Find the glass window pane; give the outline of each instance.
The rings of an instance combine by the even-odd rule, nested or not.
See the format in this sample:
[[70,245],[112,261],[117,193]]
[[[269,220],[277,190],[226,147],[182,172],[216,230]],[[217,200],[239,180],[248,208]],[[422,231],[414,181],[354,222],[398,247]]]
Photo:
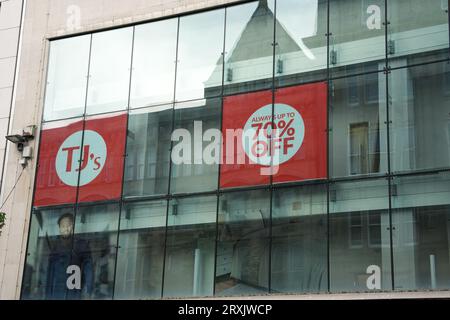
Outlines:
[[117,199],[121,198],[125,147],[127,120],[127,114],[123,113],[116,113],[114,114],[100,115],[87,118],[84,125],[83,144],[83,154],[81,158],[78,202],[90,202]]
[[386,77],[384,73],[370,73],[353,77],[334,80],[330,88],[331,103],[330,112],[330,156],[332,176],[339,177],[353,175],[371,175],[387,173],[387,158],[386,107]]
[[33,205],[37,207],[42,207],[75,203],[76,201],[79,173],[79,162],[81,155],[81,149],[83,126],[83,121],[79,119],[46,123],[42,125],[36,184],[36,188]]
[[330,0],[330,63],[331,71],[333,76],[338,76],[363,72],[367,66],[376,70],[383,70],[385,67],[385,15],[385,0]]
[[251,191],[225,194],[221,195],[219,201],[218,232],[215,290],[216,295],[223,296],[238,296],[264,294],[268,292],[269,260],[270,243],[269,239],[270,231],[270,192],[266,189],[265,190]]
[[274,19],[274,0],[262,0],[227,8],[225,48],[225,60],[224,93],[229,94],[258,90],[272,87],[273,65]]
[[124,191],[124,196],[139,196],[161,194],[167,194],[168,190],[170,161],[170,154],[173,113],[173,105],[155,107],[135,110],[130,113],[129,118],[127,138],[127,148],[125,164]]
[[309,293],[326,291],[328,287],[327,275],[327,189],[325,185],[275,190],[273,194],[272,211],[272,239],[271,291],[288,293],[299,292]]
[[450,216],[450,173],[443,173],[420,176],[400,177],[394,179],[392,191],[393,214],[393,242],[395,281],[395,288],[399,290],[437,290],[450,289],[450,230],[449,226]]
[[103,204],[89,207],[80,207],[77,212],[76,219],[73,250],[73,255],[76,260],[76,264],[84,267],[85,271],[83,275],[87,284],[86,291],[86,295],[81,297],[83,299],[95,299],[99,300],[108,299],[112,299],[114,281],[117,239],[117,233],[119,218],[119,204]]
[[44,116],[44,121],[56,120],[78,116],[82,116],[84,112],[86,101],[86,92],[91,35],[75,37],[50,42],[50,52],[45,99]]
[[94,114],[127,109],[128,103],[130,74],[133,28],[129,28],[117,29],[109,31],[96,33],[92,34],[92,45],[90,67],[90,74],[86,114]]
[[216,231],[216,222],[217,200],[216,196],[174,199],[169,202],[167,237],[164,280],[164,297],[182,297],[205,296],[212,296],[213,292],[214,266]]
[[119,247],[115,285],[114,299],[137,299],[160,298],[162,293],[162,281],[164,257],[165,233],[167,206],[167,200],[152,201],[126,204],[122,208],[120,227]]
[[[41,299],[51,300],[80,299],[86,295],[90,284],[87,277],[82,277],[80,285],[81,289],[68,290],[67,281],[69,276],[66,272],[69,266],[73,265],[82,260],[89,262],[82,256],[71,256],[73,232],[73,207],[41,210],[36,209],[32,212],[27,254],[25,263],[22,287],[22,299],[42,300]],[[81,266],[81,274],[84,275],[90,274],[89,267]]]
[[177,37],[178,19],[170,19],[136,26],[135,31],[131,93],[130,107],[134,108],[167,103],[173,101],[174,97],[175,73],[176,47]]
[[220,95],[222,90],[222,57],[224,37],[224,22],[225,10],[221,9],[193,15],[185,16],[180,18],[178,48],[178,59],[176,89],[176,101],[184,101]]
[[449,58],[449,44],[448,5],[447,0],[430,0],[426,1],[416,0],[397,0],[395,1],[388,1],[388,15],[389,21],[388,30],[389,48],[388,52],[390,60],[389,63],[391,67],[397,67],[445,58]]
[[386,179],[369,180],[335,183],[330,186],[330,249],[330,280],[332,292],[361,292],[381,290],[391,290],[392,286],[391,279],[391,265],[389,219],[388,183]]
[[390,135],[391,143],[391,166],[393,171],[406,171],[418,169],[432,169],[450,166],[450,121],[449,117],[450,109],[450,66],[448,62],[431,64],[405,69],[394,70],[389,74],[390,118],[392,122]]
[[307,0],[303,1],[293,0],[284,0],[282,1],[277,1],[276,16],[276,41],[275,74],[278,86],[302,83],[322,79],[326,79],[327,57],[327,0]]
[[173,136],[171,186],[171,193],[179,193],[209,191],[217,189],[218,183],[218,173],[221,137],[220,130],[221,99],[209,99],[183,103],[179,103],[175,105],[175,130]]

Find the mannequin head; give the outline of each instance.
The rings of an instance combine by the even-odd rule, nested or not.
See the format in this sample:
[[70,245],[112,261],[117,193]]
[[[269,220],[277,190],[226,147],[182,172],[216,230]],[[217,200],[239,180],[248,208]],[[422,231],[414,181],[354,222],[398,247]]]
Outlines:
[[58,223],[60,234],[63,238],[70,238],[73,232],[74,219],[72,214],[70,213],[65,213],[58,219]]

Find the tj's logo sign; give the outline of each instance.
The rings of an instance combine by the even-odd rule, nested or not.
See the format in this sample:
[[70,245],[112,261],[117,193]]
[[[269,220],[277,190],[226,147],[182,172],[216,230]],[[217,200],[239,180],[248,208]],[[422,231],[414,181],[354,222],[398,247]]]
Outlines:
[[[84,131],[83,146],[83,150],[81,151],[82,131],[78,131],[70,136],[63,142],[58,151],[55,165],[58,176],[66,185],[73,186],[78,186],[78,175],[79,177],[79,186],[83,186],[88,184],[94,180],[101,172],[105,164],[107,156],[107,146],[102,136],[95,131],[89,130]],[[80,151],[82,154],[80,158]],[[81,158],[81,163],[79,162]]]
[[121,193],[127,124],[127,117],[125,113],[108,116],[93,117],[88,120],[68,121],[45,124],[42,129],[39,157],[39,162],[34,203],[35,206],[46,206],[67,204],[108,200],[120,198]]

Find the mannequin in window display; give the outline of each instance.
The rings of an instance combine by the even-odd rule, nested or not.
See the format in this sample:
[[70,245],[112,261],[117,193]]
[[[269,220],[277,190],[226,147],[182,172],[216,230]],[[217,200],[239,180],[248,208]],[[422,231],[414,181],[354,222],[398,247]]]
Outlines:
[[[62,215],[58,220],[58,224],[60,235],[56,239],[52,241],[47,238],[48,243],[50,250],[49,258],[48,258],[46,290],[45,295],[46,299],[56,300],[65,299],[78,299],[89,298],[92,292],[93,284],[93,271],[91,253],[88,242],[82,239],[74,239],[73,235],[74,217],[70,212]],[[67,281],[73,272],[67,273],[70,266],[75,266],[79,268],[81,279],[81,288],[69,289],[67,285]]]

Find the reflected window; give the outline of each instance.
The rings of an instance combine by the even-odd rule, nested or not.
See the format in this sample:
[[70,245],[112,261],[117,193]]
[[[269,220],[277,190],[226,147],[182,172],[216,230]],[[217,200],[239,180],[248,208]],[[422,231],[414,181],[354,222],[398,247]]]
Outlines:
[[378,213],[373,213],[368,215],[368,241],[369,247],[373,247],[372,248],[381,246],[382,242],[381,231],[381,217]]
[[[370,125],[366,122],[364,123],[350,124],[350,158],[351,174],[365,174],[369,173],[369,148],[368,150],[369,142],[369,131],[368,126]],[[374,149],[379,151],[379,146],[375,146]]]
[[370,75],[358,76],[353,79],[345,79],[334,80],[331,89],[331,112],[330,117],[332,130],[330,134],[331,160],[332,176],[337,177],[353,175],[385,173],[387,169],[387,158],[386,154],[387,136],[385,121],[386,117],[386,105],[384,91],[379,92],[378,87],[384,87],[386,79],[384,73],[376,73]]
[[353,213],[349,214],[349,238],[350,248],[361,248],[363,244],[363,225],[362,220],[363,222],[363,217],[361,212],[355,212],[357,213]]

